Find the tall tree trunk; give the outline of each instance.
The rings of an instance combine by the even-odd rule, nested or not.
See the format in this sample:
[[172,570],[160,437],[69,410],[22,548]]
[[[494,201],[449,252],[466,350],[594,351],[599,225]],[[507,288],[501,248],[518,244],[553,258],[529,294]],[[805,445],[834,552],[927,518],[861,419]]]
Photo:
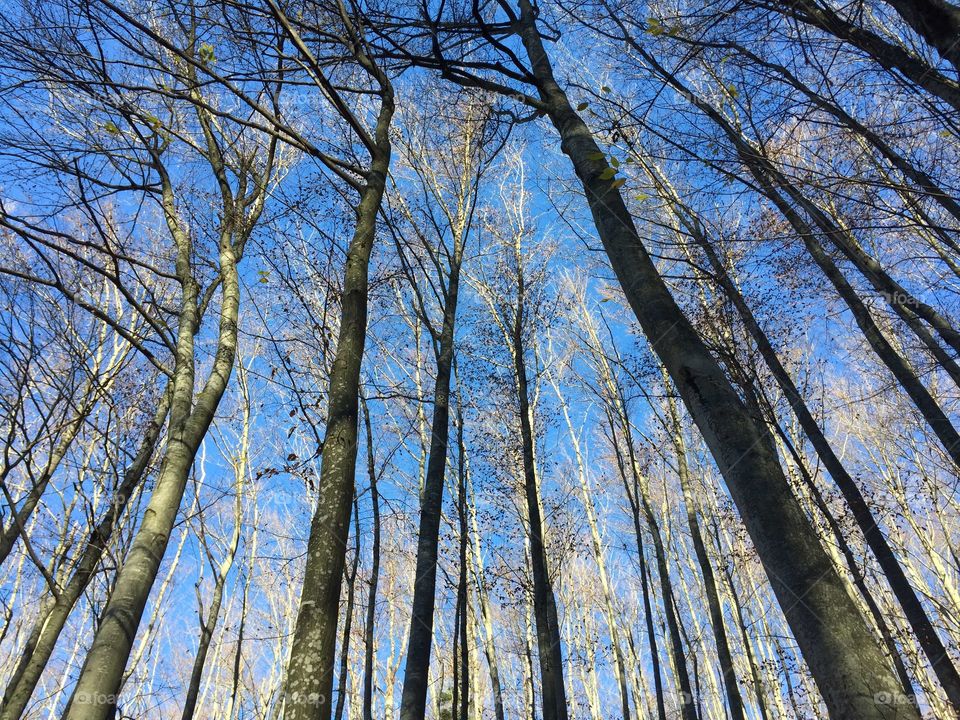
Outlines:
[[[244,505],[244,489],[247,479],[249,452],[249,437],[251,421],[251,407],[245,368],[241,362],[238,372],[238,383],[243,401],[243,426],[240,438],[240,447],[236,460],[231,460],[234,476],[234,527],[224,559],[217,565],[208,546],[205,535],[200,536],[209,560],[216,573],[211,603],[206,619],[202,616],[202,603],[200,609],[201,634],[189,681],[181,720],[193,720],[198,701],[201,682],[209,649],[220,614],[224,590],[238,550],[241,536]],[[200,514],[201,529],[203,533],[203,522]]]
[[194,401],[195,371],[194,336],[199,324],[198,286],[192,271],[193,247],[188,235],[179,224],[169,180],[164,178],[164,213],[177,243],[176,267],[182,293],[177,339],[167,443],[160,471],[140,526],[122,566],[63,716],[65,720],[104,720],[114,713],[126,666],[142,615],[162,561],[180,506],[188,477],[200,444],[205,436],[232,372],[236,351],[240,290],[237,268],[239,246],[235,242],[233,223],[237,218],[227,217],[221,230],[219,256],[221,296],[220,323],[215,359],[204,387]]
[[528,0],[520,0],[521,15],[518,30],[532,65],[542,102],[561,139],[561,149],[569,156],[580,179],[600,237],[627,298],[653,348],[670,375],[719,466],[770,579],[775,592],[829,709],[839,717],[887,718],[899,713],[905,718],[917,718],[917,710],[877,701],[879,692],[897,693],[899,682],[789,486],[767,429],[750,413],[670,293],[645,248],[613,179],[608,176],[604,154],[556,81]]
[[668,396],[667,400],[670,426],[668,430],[671,436],[676,456],[678,475],[684,500],[688,526],[702,577],[709,615],[726,693],[729,712],[733,720],[744,720],[743,702],[741,697],[725,628],[725,623],[713,570],[700,527],[686,456],[686,446],[683,438],[681,421],[673,397],[669,393],[670,384],[664,370],[664,386],[667,390]]
[[[764,685],[761,678],[757,662],[752,647],[751,641],[743,617],[741,601],[734,585],[732,576],[728,565],[724,562],[717,561],[722,569],[722,575],[725,581],[725,588],[730,599],[735,621],[740,632],[741,640],[751,674],[753,689],[759,712],[762,720],[769,720]],[[712,527],[715,544],[720,548],[720,530],[714,514],[712,524],[708,522],[708,527]]]
[[512,351],[520,420],[522,465],[530,547],[530,555],[533,583],[533,604],[535,616],[543,711],[543,720],[567,720],[568,712],[563,675],[563,665],[560,630],[556,602],[547,560],[534,449],[534,441],[523,335],[525,293],[522,273],[518,273],[519,282],[516,315],[512,330]]
[[444,299],[443,318],[436,358],[437,368],[433,398],[434,404],[431,426],[430,450],[421,502],[416,567],[409,636],[400,716],[401,720],[423,720],[426,706],[434,617],[439,535],[445,474],[448,453],[450,390],[455,349],[455,327],[459,287],[460,265],[459,250],[455,250]]
[[374,136],[375,144],[356,214],[356,226],[346,257],[337,348],[329,377],[327,420],[323,445],[319,486],[322,490],[311,522],[304,579],[285,686],[285,720],[326,720],[330,716],[340,598],[355,480],[358,426],[358,404],[360,369],[366,339],[369,263],[391,155],[389,130],[394,111],[393,92],[384,80]]
[[568,432],[576,464],[582,504],[586,515],[591,541],[591,546],[599,577],[611,648],[613,652],[614,669],[620,694],[621,714],[623,720],[630,720],[630,694],[626,674],[626,665],[620,638],[618,618],[619,614],[615,606],[613,590],[607,572],[600,532],[580,442],[573,425],[567,404],[557,381],[551,375],[550,380],[557,396]]
[[468,488],[470,519],[473,543],[472,553],[468,553],[468,560],[471,564],[480,611],[480,621],[482,625],[484,653],[487,661],[493,699],[495,720],[505,720],[504,704],[495,644],[493,622],[484,576],[483,559],[480,543],[480,534],[477,522],[472,481],[467,463],[466,448],[461,446],[460,451],[464,457],[466,480]]
[[[912,587],[859,487],[837,456],[766,335],[708,238],[703,234],[701,225],[686,212],[675,193],[660,178],[660,182],[670,196],[673,207],[678,210],[677,217],[705,255],[713,272],[713,278],[736,309],[741,320],[753,339],[761,356],[797,417],[801,427],[847,502],[859,527],[876,558],[933,668],[945,687],[956,687],[956,674],[945,648],[917,594]],[[884,623],[878,609],[871,611],[883,635]],[[898,653],[893,655],[895,666],[900,662]],[[905,671],[897,670],[902,683]],[[853,564],[851,571],[858,577]],[[869,605],[873,601],[865,596]]]
[[[646,560],[640,516],[641,512],[639,498],[640,492],[635,474],[632,487],[629,479],[625,461],[617,439],[616,426],[613,409],[607,408],[607,416],[612,435],[612,443],[619,473],[630,506],[634,529],[634,535],[637,546],[637,554],[641,577],[641,585],[648,642],[654,679],[657,710],[659,720],[666,720],[666,713],[662,674],[660,663],[658,644],[654,627],[653,609],[651,601]],[[629,434],[629,430],[625,430],[625,443],[629,445],[632,441]]]
[[[380,524],[380,504],[377,486],[377,476],[374,457],[373,438],[369,410],[365,399],[361,393],[360,398],[366,437],[367,455],[367,464],[372,510],[372,523],[371,572],[367,600],[367,610],[364,631],[364,671],[362,705],[362,720],[373,720],[374,660],[374,636],[376,616],[377,590],[379,579],[381,531]],[[392,709],[388,708],[386,713],[390,713]]]
[[458,461],[458,495],[457,504],[459,531],[459,570],[457,594],[457,605],[459,609],[459,638],[460,656],[454,655],[454,663],[460,663],[460,688],[454,688],[460,690],[459,720],[468,720],[468,715],[470,700],[470,646],[468,628],[469,595],[468,590],[468,558],[469,540],[467,516],[466,470],[463,452],[465,445],[463,435],[463,416],[458,403],[457,442],[459,450]]

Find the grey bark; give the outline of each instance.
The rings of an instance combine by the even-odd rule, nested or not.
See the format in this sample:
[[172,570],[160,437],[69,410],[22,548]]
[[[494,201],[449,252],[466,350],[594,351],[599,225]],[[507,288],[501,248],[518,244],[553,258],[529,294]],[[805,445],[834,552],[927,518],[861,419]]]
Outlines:
[[323,489],[311,522],[304,579],[285,686],[285,720],[313,720],[330,718],[340,598],[355,478],[358,428],[358,403],[360,368],[366,339],[369,263],[391,155],[389,130],[394,111],[393,91],[385,76],[374,70],[379,76],[381,92],[370,163],[356,212],[357,220],[346,258],[337,347],[329,379],[327,420],[323,445],[319,486]]
[[605,177],[604,154],[556,81],[528,0],[520,0],[521,15],[519,30],[542,101],[581,182],[601,240],[627,298],[656,354],[660,357],[719,466],[793,632],[830,711],[838,717],[881,718],[917,718],[916,709],[882,701],[881,692],[897,693],[899,682],[789,486],[768,431],[758,418],[753,417],[672,297],[645,248],[614,181]]

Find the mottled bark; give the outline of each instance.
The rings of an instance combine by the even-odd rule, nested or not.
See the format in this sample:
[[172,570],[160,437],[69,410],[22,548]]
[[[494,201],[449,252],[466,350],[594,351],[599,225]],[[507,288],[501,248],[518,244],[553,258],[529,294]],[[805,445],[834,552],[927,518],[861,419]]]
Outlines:
[[536,79],[540,97],[581,182],[601,240],[627,298],[652,347],[665,366],[720,469],[800,647],[830,711],[840,717],[879,718],[917,718],[916,709],[884,701],[878,693],[896,694],[900,684],[789,486],[771,438],[760,419],[753,417],[672,297],[645,248],[613,179],[604,174],[607,168],[604,154],[556,81],[528,0],[520,0],[522,15],[518,28]]
[[345,263],[337,348],[329,377],[327,421],[323,443],[319,486],[322,490],[311,524],[303,586],[284,691],[285,720],[313,720],[330,718],[341,588],[355,480],[358,426],[358,403],[360,368],[366,339],[369,263],[392,150],[388,133],[394,110],[393,94],[384,77],[370,164],[356,213],[356,223]]

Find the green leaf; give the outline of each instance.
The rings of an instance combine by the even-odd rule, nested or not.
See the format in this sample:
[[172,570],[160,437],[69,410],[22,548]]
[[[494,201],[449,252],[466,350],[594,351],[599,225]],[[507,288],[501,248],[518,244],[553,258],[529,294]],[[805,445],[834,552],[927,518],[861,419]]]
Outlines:
[[120,135],[121,131],[113,121],[108,121],[101,126],[108,134],[113,135]]
[[600,173],[598,177],[602,180],[608,180],[613,178],[616,174],[616,170],[612,167],[608,167]]
[[586,109],[589,105],[589,102],[584,101],[577,105],[577,111],[582,111]]
[[621,187],[625,184],[626,180],[625,178],[620,178],[613,181],[612,186],[615,190]]
[[731,83],[726,86],[727,93],[733,98],[737,98],[739,94],[738,90],[737,90],[736,86]]
[[587,159],[595,161],[598,160],[602,160],[606,158],[605,153],[601,152],[595,152],[587,155]]
[[605,85],[601,87],[601,92],[603,93],[607,93],[611,92],[611,88]]
[[639,193],[634,197],[639,201],[644,201],[650,197],[648,194],[643,193]]
[[662,35],[665,31],[662,23],[659,19],[653,18],[647,18],[647,28],[646,32],[654,36]]
[[615,168],[619,168],[620,164],[619,160],[614,156],[611,156],[610,160],[610,164]]
[[198,49],[198,53],[201,61],[205,64],[211,64],[216,62],[215,50],[211,44],[207,43],[202,43]]

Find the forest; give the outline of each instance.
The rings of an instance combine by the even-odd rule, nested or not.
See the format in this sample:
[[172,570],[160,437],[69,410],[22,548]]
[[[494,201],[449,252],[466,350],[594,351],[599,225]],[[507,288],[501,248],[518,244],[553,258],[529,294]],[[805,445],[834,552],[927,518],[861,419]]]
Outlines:
[[42,0],[0,0],[0,720],[778,720],[948,720],[960,716],[960,6],[948,0]]

